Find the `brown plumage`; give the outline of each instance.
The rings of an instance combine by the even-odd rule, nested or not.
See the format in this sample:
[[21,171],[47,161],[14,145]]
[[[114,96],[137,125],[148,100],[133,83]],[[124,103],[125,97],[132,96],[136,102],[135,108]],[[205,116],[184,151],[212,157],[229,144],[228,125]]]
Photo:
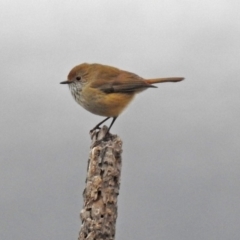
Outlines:
[[93,130],[97,128],[105,121],[113,116],[113,120],[109,128],[110,129],[115,120],[121,113],[124,109],[131,101],[134,98],[135,94],[147,89],[148,88],[157,88],[153,84],[157,83],[182,81],[185,78],[179,77],[149,79],[145,79],[133,73],[118,69],[110,66],[98,64],[89,64],[85,63],[78,65],[71,70],[68,76],[68,80],[60,83],[69,85],[71,92],[75,100],[83,107],[87,110],[95,114],[108,117],[96,126]]

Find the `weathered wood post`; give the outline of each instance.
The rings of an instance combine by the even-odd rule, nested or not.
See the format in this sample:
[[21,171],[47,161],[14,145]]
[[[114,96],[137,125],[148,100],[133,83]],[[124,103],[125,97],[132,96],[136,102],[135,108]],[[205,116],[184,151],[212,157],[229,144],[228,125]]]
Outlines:
[[109,141],[101,141],[107,130],[106,125],[102,129],[94,131],[91,136],[92,142],[88,164],[86,182],[86,186],[83,193],[84,203],[83,208],[81,211],[80,216],[82,223],[78,240],[115,240],[115,234],[117,214],[117,198],[119,194],[121,167],[122,161],[121,157],[122,149],[122,141],[118,136],[109,134]]

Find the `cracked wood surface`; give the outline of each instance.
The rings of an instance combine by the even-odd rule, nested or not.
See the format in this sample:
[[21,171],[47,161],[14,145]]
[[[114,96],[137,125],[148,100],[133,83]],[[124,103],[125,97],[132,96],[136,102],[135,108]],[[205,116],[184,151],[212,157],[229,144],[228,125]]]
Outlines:
[[89,158],[87,171],[86,186],[83,193],[84,203],[83,209],[81,211],[80,216],[82,223],[78,240],[115,240],[115,233],[117,214],[117,198],[119,194],[121,167],[122,140],[118,136],[109,134],[108,141],[100,141],[108,129],[105,125],[101,130],[95,130],[92,134],[92,144]]

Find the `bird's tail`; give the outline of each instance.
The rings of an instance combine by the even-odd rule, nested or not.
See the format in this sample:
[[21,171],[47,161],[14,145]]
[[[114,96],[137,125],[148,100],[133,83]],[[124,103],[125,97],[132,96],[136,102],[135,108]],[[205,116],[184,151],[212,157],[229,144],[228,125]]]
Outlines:
[[170,77],[166,78],[162,78],[150,79],[146,79],[145,81],[150,84],[160,83],[167,82],[178,82],[183,80],[185,78],[181,77]]

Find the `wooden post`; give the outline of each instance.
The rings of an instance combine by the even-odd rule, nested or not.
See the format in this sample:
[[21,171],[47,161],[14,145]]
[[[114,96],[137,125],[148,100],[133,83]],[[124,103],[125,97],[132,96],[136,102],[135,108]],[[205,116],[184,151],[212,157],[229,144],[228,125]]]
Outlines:
[[80,217],[82,221],[81,229],[80,231],[78,240],[115,240],[115,233],[117,214],[117,198],[119,194],[121,167],[122,140],[118,136],[109,134],[109,141],[101,141],[107,130],[106,125],[102,129],[94,131],[92,134],[92,144],[89,158],[87,171],[86,186],[83,193],[84,203],[83,209],[81,210]]

